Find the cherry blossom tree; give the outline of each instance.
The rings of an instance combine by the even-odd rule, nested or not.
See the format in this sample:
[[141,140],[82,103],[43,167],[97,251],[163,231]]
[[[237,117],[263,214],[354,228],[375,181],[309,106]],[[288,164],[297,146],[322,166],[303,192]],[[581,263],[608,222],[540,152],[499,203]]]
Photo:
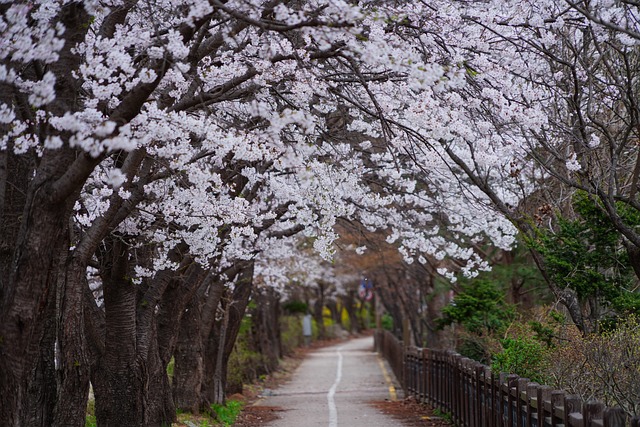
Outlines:
[[[477,157],[467,156],[478,151],[475,139],[456,134],[452,140],[465,141],[469,148],[466,157],[452,150],[449,157],[491,200],[498,209],[531,238],[535,238],[536,228],[550,225],[554,211],[572,218],[572,197],[576,190],[587,192],[591,201],[609,220],[622,236],[632,265],[637,270],[637,238],[635,230],[637,171],[637,147],[635,143],[637,128],[636,83],[638,69],[636,43],[637,7],[626,3],[542,2],[509,2],[503,3],[472,4],[464,11],[463,20],[476,24],[464,27],[486,36],[470,38],[462,46],[468,53],[473,72],[470,79],[476,88],[469,93],[503,106],[502,114],[494,107],[488,116],[504,147],[519,147],[520,153],[512,156],[502,171],[517,178],[525,196],[518,204],[504,198],[502,186],[486,181],[486,170]],[[575,323],[585,333],[597,330],[598,321],[607,313],[608,302],[597,292],[585,298],[564,283],[549,278],[550,287],[556,296],[568,309]],[[465,109],[471,117],[481,117],[482,112]],[[622,294],[633,297],[633,289],[620,289]],[[542,271],[546,270],[542,257],[538,253],[537,258]],[[501,71],[506,74],[501,80],[490,74]]]
[[[490,241],[498,247],[508,248],[513,242],[513,226],[533,240],[540,226],[547,226],[554,210],[571,215],[571,197],[576,190],[585,191],[622,235],[633,265],[637,256],[635,228],[636,148],[636,27],[637,9],[629,4],[531,1],[527,2],[470,2],[455,4],[433,2],[384,8],[387,19],[369,21],[363,46],[370,46],[380,42],[370,34],[385,34],[385,48],[405,43],[405,50],[351,65],[355,75],[376,65],[390,76],[363,84],[357,109],[381,123],[382,141],[395,162],[390,170],[398,178],[384,182],[412,183],[410,197],[420,198],[422,213],[436,214],[455,235],[442,235],[437,222],[422,217],[421,226],[393,232],[389,239],[401,238],[401,250],[410,257],[426,253],[441,259],[445,255],[470,259],[462,271],[469,276],[483,262],[471,252],[462,257],[464,238],[474,242]],[[552,292],[568,309],[575,323],[586,333],[594,330],[605,302],[597,295],[584,300],[570,287],[547,276]],[[543,257],[534,251],[534,257],[542,271],[546,271]],[[453,278],[452,272],[441,271]]]
[[[280,158],[272,174],[284,173],[296,139],[288,147],[275,138],[283,128],[310,126],[301,114],[279,107],[270,92],[271,85],[296,73],[296,66],[272,67],[276,63],[297,63],[286,35],[305,27],[341,26],[342,19],[333,19],[337,9],[309,7],[292,17],[297,23],[268,20],[274,6],[196,3],[56,4],[45,3],[3,5],[3,82],[2,199],[3,231],[2,336],[2,417],[8,424],[81,425],[91,372],[96,389],[101,425],[169,422],[174,415],[162,405],[146,405],[145,376],[161,372],[171,346],[152,339],[169,319],[180,316],[184,305],[206,277],[212,261],[225,266],[239,259],[249,259],[254,250],[248,246],[257,229],[270,227],[282,199],[250,209],[250,200],[258,195],[260,177]],[[104,313],[84,304],[87,298],[86,268],[96,263],[103,287]],[[100,391],[100,372],[125,372],[121,382]],[[334,51],[329,39],[324,50],[310,45],[307,55],[327,56]],[[161,304],[171,290],[183,297],[171,305]],[[118,397],[126,403],[119,414],[110,400]],[[233,106],[231,100],[251,97],[253,102]],[[212,105],[227,103],[217,110]],[[270,105],[259,98],[274,100]]]
[[[635,165],[632,49],[626,48],[636,37],[626,8],[611,16],[570,3],[568,12],[542,1],[529,4],[364,1],[357,6],[342,0],[311,1],[211,0],[116,1],[57,3],[45,1],[2,5],[0,24],[0,223],[0,417],[9,425],[83,425],[90,381],[94,385],[99,425],[160,425],[174,420],[174,403],[196,411],[201,405],[224,400],[226,364],[256,278],[277,284],[276,257],[293,253],[290,239],[299,233],[325,259],[332,258],[339,221],[355,223],[369,232],[380,232],[418,272],[431,261],[453,260],[437,272],[453,281],[458,271],[469,277],[489,267],[479,248],[486,244],[509,250],[518,231],[530,229],[522,206],[553,178],[570,187],[584,189],[599,199],[614,222],[621,217],[614,202],[636,203],[622,182],[636,182]],[[176,383],[170,388],[165,368],[173,355],[176,361]],[[635,248],[635,231],[619,221],[616,225]],[[623,116],[613,101],[618,93],[630,104]],[[584,58],[585,73],[562,61]],[[585,51],[575,47],[585,42],[584,29],[594,32]],[[598,53],[603,45],[617,47],[615,54]],[[629,73],[621,78],[615,70],[628,63]],[[571,294],[555,289],[568,305]]]

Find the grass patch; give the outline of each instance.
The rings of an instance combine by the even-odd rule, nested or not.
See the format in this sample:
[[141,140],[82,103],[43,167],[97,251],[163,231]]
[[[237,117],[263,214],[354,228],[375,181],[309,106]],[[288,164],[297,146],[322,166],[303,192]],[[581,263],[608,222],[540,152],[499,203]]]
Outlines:
[[229,427],[234,424],[243,407],[243,403],[239,401],[230,400],[224,405],[211,404],[211,411],[207,411],[203,414],[195,415],[187,412],[183,413],[179,411],[177,413],[177,423],[174,424],[174,427],[207,427],[222,426]]
[[85,427],[97,427],[97,421],[96,416],[91,414],[87,414],[86,416]]
[[167,374],[169,378],[169,382],[172,383],[173,378],[174,374],[175,360],[172,356],[167,366]]
[[452,423],[452,415],[448,412],[443,411],[437,408],[434,408],[433,412],[435,416],[441,417],[441,418],[450,423]]
[[85,427],[97,427],[97,421],[95,413],[95,399],[91,390],[87,405],[85,423]]
[[218,422],[226,427],[232,426],[236,419],[242,410],[243,406],[243,403],[239,401],[229,400],[226,405],[212,404],[211,408]]

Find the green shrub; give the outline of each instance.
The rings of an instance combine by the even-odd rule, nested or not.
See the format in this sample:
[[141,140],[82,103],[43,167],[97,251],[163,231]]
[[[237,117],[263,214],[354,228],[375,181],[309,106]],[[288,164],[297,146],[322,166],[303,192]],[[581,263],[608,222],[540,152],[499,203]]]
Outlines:
[[289,314],[306,314],[309,309],[308,304],[302,301],[292,300],[294,301],[288,301],[282,305],[284,311]]
[[548,362],[548,350],[541,342],[532,337],[526,337],[506,338],[502,340],[503,351],[496,354],[493,357],[492,369],[496,372],[504,372],[517,375],[544,384],[546,379],[543,373]]
[[457,352],[461,355],[484,364],[491,364],[491,351],[492,345],[496,340],[490,336],[482,334],[461,333],[457,348]]
[[506,303],[504,295],[495,282],[489,279],[478,279],[473,282],[466,284],[462,290],[449,305],[443,308],[442,312],[443,316],[438,322],[441,327],[453,324],[460,324],[469,332],[479,333],[483,331],[501,333],[515,317],[515,306]]
[[387,313],[384,313],[381,318],[381,325],[383,329],[389,331],[393,331],[394,324],[393,317]]
[[281,342],[283,354],[288,355],[292,354],[294,349],[304,344],[304,341],[302,327],[302,318],[298,315],[296,316],[282,316],[280,320],[281,330]]

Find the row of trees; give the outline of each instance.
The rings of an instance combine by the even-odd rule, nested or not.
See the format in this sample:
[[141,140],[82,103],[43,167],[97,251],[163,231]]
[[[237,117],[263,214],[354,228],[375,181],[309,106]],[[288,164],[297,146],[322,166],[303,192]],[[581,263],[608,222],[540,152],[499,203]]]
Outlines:
[[[613,233],[603,248],[623,248],[634,271],[639,271],[640,239],[637,228],[638,139],[636,5],[625,2],[448,2],[341,1],[179,0],[52,3],[44,0],[0,5],[0,373],[0,417],[7,425],[82,426],[90,384],[94,387],[98,425],[163,425],[175,419],[175,406],[193,411],[224,400],[226,364],[254,285],[283,286],[293,258],[310,279],[339,283],[354,279],[346,273],[324,279],[320,262],[312,272],[300,243],[309,244],[328,260],[338,233],[350,230],[349,245],[358,254],[370,247],[394,248],[412,268],[385,268],[387,302],[400,295],[404,312],[420,311],[411,289],[397,294],[393,287],[409,281],[426,294],[435,284],[420,284],[419,276],[471,277],[487,267],[487,248],[511,249],[518,231],[538,244],[533,253],[554,295],[565,305],[581,331],[594,331],[601,316],[637,305],[628,271],[588,263],[614,291],[584,291],[548,262],[551,243],[538,237],[542,226],[558,237],[559,218],[596,218]],[[595,213],[576,209],[575,189]],[[174,380],[170,386],[165,367],[175,358]],[[578,237],[579,244],[600,245],[586,233]],[[367,244],[373,231],[383,235],[381,243]],[[615,307],[609,300],[622,297],[628,302]]]

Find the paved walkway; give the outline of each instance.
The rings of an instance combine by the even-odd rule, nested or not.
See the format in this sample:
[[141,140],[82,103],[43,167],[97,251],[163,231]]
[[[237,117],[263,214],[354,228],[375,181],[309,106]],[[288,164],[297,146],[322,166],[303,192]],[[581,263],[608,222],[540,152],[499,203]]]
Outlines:
[[395,392],[389,368],[373,350],[373,337],[366,337],[351,340],[334,346],[323,348],[309,354],[293,375],[292,379],[285,385],[272,391],[272,395],[262,399],[255,405],[280,407],[283,411],[277,411],[281,418],[266,425],[272,427],[310,427],[314,426],[345,427],[385,427],[398,425],[398,421],[379,412],[369,402],[380,401],[394,397]]

